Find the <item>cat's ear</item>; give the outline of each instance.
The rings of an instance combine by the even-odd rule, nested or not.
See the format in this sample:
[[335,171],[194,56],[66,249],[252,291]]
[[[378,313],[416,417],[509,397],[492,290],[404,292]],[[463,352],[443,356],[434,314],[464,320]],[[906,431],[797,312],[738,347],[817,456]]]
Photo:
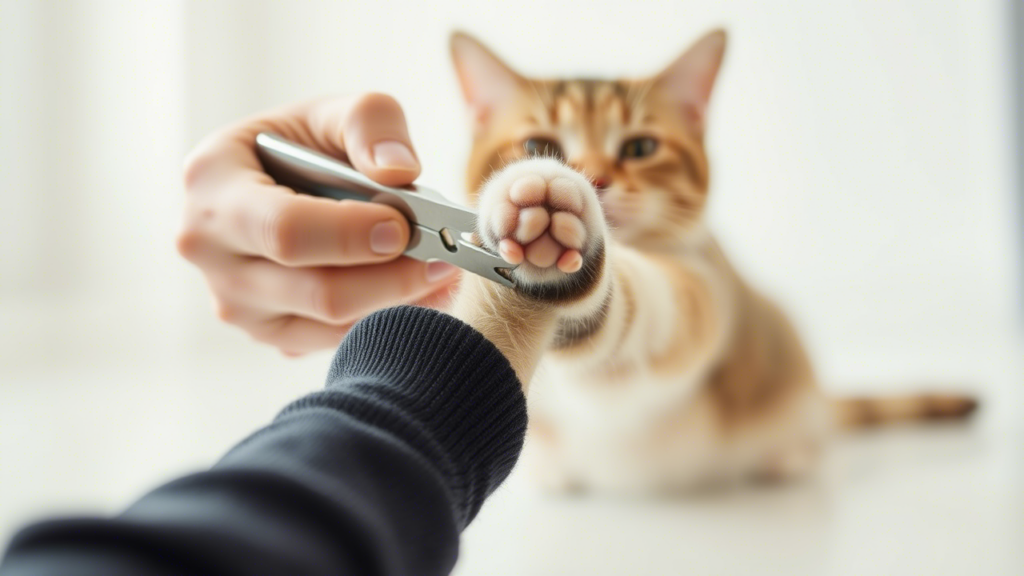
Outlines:
[[726,32],[720,28],[708,33],[700,39],[655,78],[660,89],[681,108],[686,117],[692,122],[699,133],[704,134],[706,112],[714,84],[724,55],[726,44]]
[[450,42],[452,57],[464,97],[472,112],[474,121],[478,125],[486,123],[495,109],[508,101],[525,85],[525,79],[511,69],[489,50],[473,37],[461,32],[454,32],[451,37]]

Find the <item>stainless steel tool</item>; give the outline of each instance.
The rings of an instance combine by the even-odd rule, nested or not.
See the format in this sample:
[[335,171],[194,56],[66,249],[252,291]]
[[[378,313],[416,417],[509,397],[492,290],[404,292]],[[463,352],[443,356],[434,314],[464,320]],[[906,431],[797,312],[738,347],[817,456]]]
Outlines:
[[515,286],[510,274],[514,267],[497,255],[471,242],[469,237],[476,227],[476,214],[471,210],[449,201],[436,191],[414,184],[403,187],[390,187],[375,182],[346,163],[297,144],[266,131],[256,137],[257,151],[267,173],[280,184],[309,195],[339,200],[348,199],[389,204],[402,212],[409,221],[411,233],[405,255],[422,261],[442,260],[508,287]]

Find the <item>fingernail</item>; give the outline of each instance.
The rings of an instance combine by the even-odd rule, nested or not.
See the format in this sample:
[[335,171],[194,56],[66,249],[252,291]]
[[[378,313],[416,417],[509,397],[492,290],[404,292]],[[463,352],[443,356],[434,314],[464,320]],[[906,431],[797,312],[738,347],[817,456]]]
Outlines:
[[450,277],[456,273],[459,269],[453,265],[443,261],[430,261],[426,267],[426,275],[428,282],[436,282]]
[[372,149],[373,151],[374,163],[381,168],[388,168],[406,170],[417,170],[419,166],[418,162],[409,147],[403,143],[398,141],[389,140],[380,142],[374,145]]
[[398,223],[392,220],[376,224],[371,230],[370,241],[370,246],[374,253],[385,255],[389,255],[400,251],[404,248],[401,243],[402,239],[401,229]]

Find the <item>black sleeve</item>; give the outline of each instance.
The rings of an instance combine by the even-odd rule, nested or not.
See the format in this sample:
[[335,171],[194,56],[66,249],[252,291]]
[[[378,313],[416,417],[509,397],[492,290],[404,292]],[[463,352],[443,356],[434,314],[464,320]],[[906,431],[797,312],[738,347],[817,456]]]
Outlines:
[[505,479],[519,456],[526,427],[525,399],[513,370],[498,350],[478,332],[454,318],[423,308],[402,307],[378,312],[359,323],[341,345],[331,367],[326,388],[292,403],[270,424],[240,443],[210,470],[175,480],[144,496],[117,518],[52,521],[29,527],[15,536],[0,566],[2,575],[119,574],[359,574],[447,575],[456,561],[459,532],[473,519],[486,497]]

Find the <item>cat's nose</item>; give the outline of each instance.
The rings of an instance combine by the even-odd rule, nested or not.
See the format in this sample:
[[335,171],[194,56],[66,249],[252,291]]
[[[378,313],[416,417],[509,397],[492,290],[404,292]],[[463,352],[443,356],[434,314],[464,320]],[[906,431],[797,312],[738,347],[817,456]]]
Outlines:
[[598,192],[602,192],[611,184],[611,179],[606,176],[598,176],[591,179],[592,185],[596,188]]

